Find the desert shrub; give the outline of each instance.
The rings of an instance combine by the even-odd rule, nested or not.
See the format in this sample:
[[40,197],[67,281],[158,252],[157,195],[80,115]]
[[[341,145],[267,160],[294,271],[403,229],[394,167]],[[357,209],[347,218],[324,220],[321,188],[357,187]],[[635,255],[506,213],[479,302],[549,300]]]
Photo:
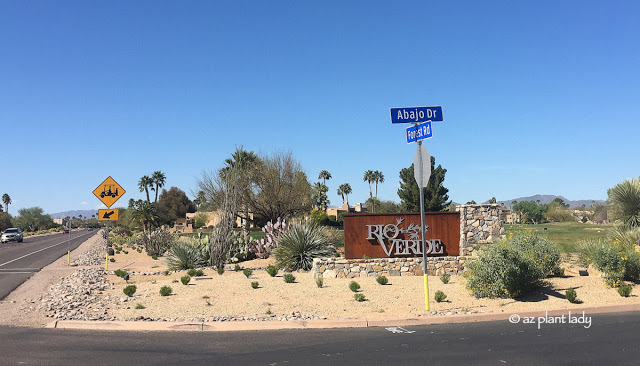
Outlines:
[[109,248],[108,251],[108,255],[113,256],[115,253],[113,248]]
[[194,277],[196,273],[196,270],[194,269],[190,269],[187,271],[187,275],[190,275],[188,276]]
[[450,280],[450,274],[446,273],[440,276],[440,280],[441,280],[443,284],[448,284]]
[[540,234],[534,233],[520,233],[504,243],[507,247],[522,253],[524,257],[533,263],[540,273],[541,278],[549,277],[560,265],[560,254],[558,250],[550,241]]
[[200,269],[198,270],[196,270],[195,276],[198,277],[204,276],[204,271]]
[[243,274],[248,278],[252,275],[253,271],[253,270],[249,268],[245,268],[243,271]]
[[251,286],[253,289],[257,289],[259,286],[259,282],[257,281],[253,281],[255,282],[251,282]]
[[137,289],[136,285],[127,285],[123,290],[124,294],[125,294],[130,297],[135,293]]
[[191,278],[191,277],[187,275],[188,276],[185,276],[181,277],[180,281],[181,281],[183,285],[187,285],[190,282]]
[[388,282],[388,278],[386,276],[380,275],[378,277],[377,275],[376,281],[381,285],[386,285]]
[[614,287],[620,286],[623,280],[635,281],[640,280],[640,253],[636,252],[633,245],[622,242],[619,238],[614,239],[600,240],[586,240],[581,242],[582,249],[590,265],[592,265],[603,273],[607,285]]
[[447,298],[447,296],[444,292],[440,291],[436,291],[434,298],[435,298],[435,301],[439,303],[443,301]]
[[221,275],[223,274],[225,270],[224,266],[218,266],[217,268],[217,272],[220,276]]
[[315,281],[318,288],[322,288],[323,286],[323,278],[320,277],[315,279],[317,280]]
[[364,294],[362,293],[358,293],[354,294],[354,299],[359,302],[363,302],[366,299]]
[[124,277],[127,273],[126,271],[119,269],[118,269],[114,271],[114,275],[118,276],[119,277]]
[[135,308],[136,309],[145,309],[145,306],[139,303],[138,303]]
[[266,269],[267,273],[272,277],[274,277],[276,276],[278,272],[278,268],[272,265],[269,265]]
[[359,284],[355,281],[351,281],[349,284],[349,287],[351,291],[356,292],[361,288]]
[[305,223],[301,224],[294,224],[284,233],[279,236],[277,243],[278,246],[273,252],[276,258],[276,265],[280,268],[291,271],[302,269],[307,270],[311,269],[314,258],[331,256],[335,253],[335,249],[329,242],[323,232],[322,228],[313,223]]
[[159,257],[155,254],[151,256],[153,260],[157,260],[158,258]]
[[621,285],[618,289],[618,293],[623,297],[629,297],[632,291],[632,286],[630,285]]
[[197,266],[206,266],[208,259],[205,254],[208,247],[197,240],[183,240],[177,241],[168,249],[166,256],[167,267],[172,270],[183,270],[192,269]]
[[163,296],[167,296],[171,294],[172,292],[172,288],[168,286],[162,286],[160,290],[160,295]]
[[523,257],[521,253],[496,244],[485,251],[481,252],[476,260],[471,261],[468,265],[468,269],[467,288],[470,289],[476,298],[506,298],[510,297],[514,298],[537,286],[543,277],[532,262]]
[[110,258],[109,261],[111,262],[115,262],[116,261],[115,258]]
[[287,273],[283,276],[285,282],[288,283],[294,283],[296,278],[295,277],[293,274]]
[[485,251],[481,252],[477,259],[470,262],[468,266],[468,275],[467,286],[478,299],[486,297],[493,298],[515,298],[538,286],[543,279],[553,273],[560,266],[560,256],[558,250],[546,238],[534,233],[521,232],[515,234],[512,238],[496,243]]
[[565,293],[565,296],[567,300],[571,303],[575,303],[577,299],[577,293],[574,288],[568,288]]
[[164,254],[177,240],[176,236],[172,234],[165,230],[158,230],[148,234],[143,234],[138,240],[137,245],[144,247],[148,255],[155,255],[160,256]]
[[234,267],[234,271],[236,272],[240,271],[241,267],[239,264],[236,264]]

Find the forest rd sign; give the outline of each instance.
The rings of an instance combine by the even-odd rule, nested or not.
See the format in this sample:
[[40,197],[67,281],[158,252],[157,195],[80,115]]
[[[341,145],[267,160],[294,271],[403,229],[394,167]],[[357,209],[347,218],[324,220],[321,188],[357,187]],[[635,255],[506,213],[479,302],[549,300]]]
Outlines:
[[407,143],[411,143],[414,142],[433,137],[433,133],[431,127],[431,122],[429,121],[420,125],[413,126],[406,129],[407,137]]
[[433,106],[431,107],[412,107],[392,108],[390,109],[392,124],[400,123],[420,123],[429,121],[438,122],[443,121],[442,106]]
[[92,193],[104,204],[109,208],[123,195],[127,192],[110,176],[102,182]]

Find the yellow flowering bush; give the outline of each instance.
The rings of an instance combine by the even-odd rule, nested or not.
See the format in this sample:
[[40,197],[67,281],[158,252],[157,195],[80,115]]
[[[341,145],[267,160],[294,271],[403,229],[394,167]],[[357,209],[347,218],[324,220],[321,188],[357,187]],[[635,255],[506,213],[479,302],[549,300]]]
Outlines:
[[589,264],[593,266],[604,274],[606,284],[612,287],[617,287],[621,285],[623,280],[635,281],[640,279],[640,255],[633,246],[614,238],[606,240],[586,240],[581,243],[583,253],[587,256]]
[[468,273],[467,288],[478,298],[515,298],[538,286],[540,281],[552,273],[560,266],[560,254],[553,244],[540,235],[528,232],[521,232],[514,235],[510,238],[495,244],[479,254],[478,258],[468,264]]

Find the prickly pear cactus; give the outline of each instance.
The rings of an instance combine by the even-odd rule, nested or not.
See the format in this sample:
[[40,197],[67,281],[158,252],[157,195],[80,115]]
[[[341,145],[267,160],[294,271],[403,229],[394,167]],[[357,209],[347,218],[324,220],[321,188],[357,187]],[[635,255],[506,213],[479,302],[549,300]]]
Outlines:
[[249,251],[255,255],[259,258],[268,258],[273,250],[277,247],[277,237],[286,231],[287,225],[285,221],[278,218],[274,225],[270,220],[261,231],[265,232],[265,237],[257,241],[250,243],[249,247]]

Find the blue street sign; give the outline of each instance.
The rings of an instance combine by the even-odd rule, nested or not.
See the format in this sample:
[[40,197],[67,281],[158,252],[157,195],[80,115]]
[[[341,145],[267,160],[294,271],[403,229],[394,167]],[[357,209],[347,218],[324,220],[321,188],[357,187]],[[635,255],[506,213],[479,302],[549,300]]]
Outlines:
[[442,106],[433,106],[431,107],[414,107],[392,108],[390,110],[392,123],[419,123],[429,121],[438,122],[443,121]]
[[407,139],[407,143],[410,143],[425,139],[432,137],[431,121],[415,126],[410,127],[406,129]]

